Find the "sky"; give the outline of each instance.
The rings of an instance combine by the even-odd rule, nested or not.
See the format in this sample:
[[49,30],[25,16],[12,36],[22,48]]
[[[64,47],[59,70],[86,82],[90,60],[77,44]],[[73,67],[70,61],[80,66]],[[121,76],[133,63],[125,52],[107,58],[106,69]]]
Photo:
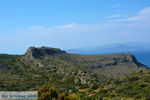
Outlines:
[[42,46],[54,47],[64,49],[68,49],[94,46],[98,46],[117,43],[126,43],[135,42],[150,43],[150,0],[0,0],[0,53],[21,54],[25,53],[28,47],[33,46],[39,47]]

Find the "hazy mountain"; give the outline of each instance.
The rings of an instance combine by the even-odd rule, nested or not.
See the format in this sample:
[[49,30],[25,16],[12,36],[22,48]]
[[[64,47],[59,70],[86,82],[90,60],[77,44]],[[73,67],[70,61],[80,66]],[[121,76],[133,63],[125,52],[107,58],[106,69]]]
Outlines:
[[86,54],[91,54],[89,55],[94,54],[98,54],[111,53],[126,52],[137,51],[150,50],[150,44],[146,43],[126,43],[122,44],[113,44],[100,46],[94,47],[77,48],[73,49],[66,50],[66,51],[71,53]]

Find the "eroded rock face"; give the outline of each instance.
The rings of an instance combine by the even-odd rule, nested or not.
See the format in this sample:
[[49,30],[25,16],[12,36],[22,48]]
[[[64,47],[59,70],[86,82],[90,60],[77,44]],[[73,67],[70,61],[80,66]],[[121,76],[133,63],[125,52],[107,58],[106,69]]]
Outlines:
[[29,64],[33,64],[34,66],[43,67],[45,66],[40,62],[40,59],[42,59],[42,57],[50,55],[58,54],[62,53],[66,53],[66,52],[56,48],[53,48],[45,47],[44,46],[39,48],[32,47],[28,48],[28,49],[23,58],[24,62]]
[[30,47],[27,51],[25,55],[28,55],[39,58],[42,56],[47,55],[51,55],[55,54],[66,53],[66,52],[56,48],[53,48],[45,47],[44,46],[40,48]]
[[98,76],[93,73],[91,73],[80,71],[79,70],[76,76],[75,75],[74,82],[77,83],[86,84],[91,85],[92,84],[97,80],[98,82],[99,78],[97,77]]

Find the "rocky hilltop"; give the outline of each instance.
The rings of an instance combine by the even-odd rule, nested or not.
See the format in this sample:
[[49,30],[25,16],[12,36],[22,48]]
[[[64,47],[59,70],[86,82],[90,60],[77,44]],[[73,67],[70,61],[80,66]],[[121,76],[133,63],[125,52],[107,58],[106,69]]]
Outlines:
[[25,62],[29,62],[29,65],[32,61],[34,64],[34,66],[45,67],[54,67],[58,65],[53,65],[53,61],[50,60],[53,60],[58,61],[57,64],[62,63],[62,62],[69,66],[69,65],[74,67],[93,71],[99,74],[103,74],[107,76],[116,76],[124,74],[127,74],[131,72],[134,72],[140,69],[145,69],[146,66],[142,64],[137,61],[134,55],[127,53],[122,53],[107,55],[79,55],[66,53],[66,52],[56,48],[42,47],[40,48],[30,47],[26,53],[23,58],[24,58]]
[[32,47],[28,48],[27,52],[24,54],[26,55],[35,57],[40,58],[41,56],[50,55],[57,54],[66,53],[66,52],[61,50],[57,48],[52,48],[43,46],[43,47],[38,48],[34,47]]
[[130,73],[139,71],[140,70],[144,70],[142,71],[148,70],[146,66],[142,64],[137,61],[134,55],[126,53],[122,53],[107,55],[81,55],[66,53],[66,52],[56,48],[42,47],[38,48],[34,47],[30,47],[24,55],[0,55],[0,90],[34,90],[36,89],[43,84],[50,82],[55,85],[61,89],[70,87],[75,86],[89,85],[91,86],[96,85],[101,86],[106,83],[111,79],[115,78],[122,77]]

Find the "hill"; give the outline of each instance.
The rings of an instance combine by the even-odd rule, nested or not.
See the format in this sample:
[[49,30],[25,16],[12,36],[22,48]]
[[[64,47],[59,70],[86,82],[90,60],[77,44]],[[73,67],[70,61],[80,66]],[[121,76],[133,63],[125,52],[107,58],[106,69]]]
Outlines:
[[68,53],[82,54],[87,55],[92,55],[105,54],[120,53],[124,52],[129,53],[130,53],[134,54],[139,61],[148,66],[150,65],[150,49],[149,45],[150,45],[149,43],[124,43],[120,44],[113,44],[100,46],[90,47],[81,48],[77,48],[66,50]]
[[1,54],[0,57],[0,89],[1,91],[8,90],[17,91],[30,90],[36,90],[41,86],[44,84],[48,84],[49,83],[54,86],[59,87],[59,91],[63,91],[72,88],[80,87],[78,88],[88,87],[92,87],[96,86],[99,87],[103,87],[105,83],[109,84],[110,80],[125,76],[125,75],[142,70],[144,71],[148,70],[146,66],[138,62],[135,57],[131,54],[125,53],[114,54],[108,55],[81,55],[66,53],[66,52],[56,48],[42,47],[38,48],[32,47],[30,47],[27,52],[23,55],[11,55]]

